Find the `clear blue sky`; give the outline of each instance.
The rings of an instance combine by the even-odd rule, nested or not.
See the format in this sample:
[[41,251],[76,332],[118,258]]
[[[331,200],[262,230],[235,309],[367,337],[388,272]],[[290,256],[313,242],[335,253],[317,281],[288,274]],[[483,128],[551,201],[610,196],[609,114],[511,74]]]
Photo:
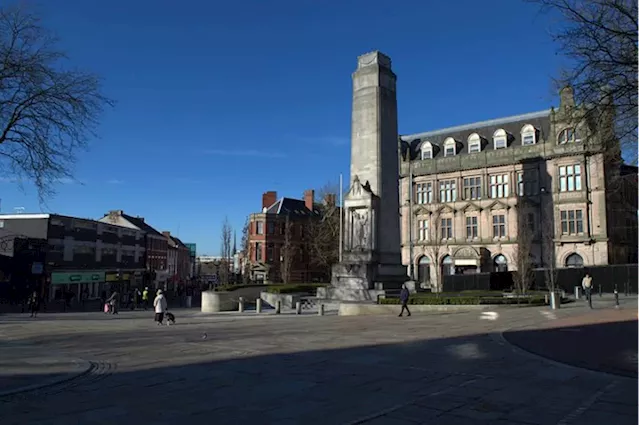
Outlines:
[[[515,0],[402,1],[371,0],[323,2],[303,0],[221,2],[200,0],[113,0],[106,2],[67,0],[39,4],[47,25],[57,31],[74,64],[100,73],[105,79],[105,94],[117,101],[116,107],[103,116],[100,134],[88,153],[81,153],[74,175],[84,184],[60,183],[57,196],[49,201],[45,211],[97,219],[110,209],[124,209],[128,214],[144,216],[158,230],[170,230],[186,242],[197,242],[199,255],[219,252],[221,223],[226,215],[240,236],[246,216],[260,209],[262,192],[275,189],[280,196],[301,197],[304,190],[337,181],[340,173],[348,177],[350,124],[351,78],[358,55],[376,49],[390,55],[398,80],[399,131],[405,134],[544,109],[557,104],[551,80],[561,64],[547,33],[548,17],[538,15],[536,6]],[[7,181],[0,186],[2,212],[12,212],[14,207],[25,207],[27,212],[41,211],[34,189],[27,186],[24,193]]]

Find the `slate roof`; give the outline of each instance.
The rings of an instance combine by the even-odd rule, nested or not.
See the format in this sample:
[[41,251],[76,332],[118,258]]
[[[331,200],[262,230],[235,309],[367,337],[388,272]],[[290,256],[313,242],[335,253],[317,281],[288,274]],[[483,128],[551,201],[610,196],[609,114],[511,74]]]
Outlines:
[[173,243],[182,248],[187,248],[185,244],[178,238],[173,236],[170,236],[170,237],[173,242]]
[[157,236],[164,238],[164,235],[146,223],[142,219],[135,217],[122,213],[121,216],[135,226],[148,233]]
[[306,207],[304,200],[283,197],[277,201],[267,209],[266,214],[272,214],[296,216],[305,216],[320,215],[320,211],[314,207],[313,212]]
[[468,153],[468,147],[467,138],[474,133],[478,133],[482,140],[482,150],[493,149],[493,134],[499,129],[504,129],[508,135],[508,148],[521,146],[521,130],[525,125],[532,124],[537,131],[537,140],[548,140],[550,129],[550,109],[542,111],[463,125],[409,135],[403,135],[399,138],[410,145],[413,157],[419,152],[421,144],[427,141],[433,145],[433,158],[444,156],[444,141],[449,137],[456,139],[457,151],[456,155],[474,155]]

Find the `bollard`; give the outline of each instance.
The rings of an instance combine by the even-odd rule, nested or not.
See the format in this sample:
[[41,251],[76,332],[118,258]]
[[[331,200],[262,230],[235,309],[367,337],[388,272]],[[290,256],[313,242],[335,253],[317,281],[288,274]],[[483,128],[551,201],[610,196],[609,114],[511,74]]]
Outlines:
[[628,296],[630,291],[629,290],[629,282],[627,282],[629,281],[625,282],[625,296]]
[[257,300],[256,298],[256,313],[259,314],[261,313],[262,307],[262,301],[259,297]]
[[319,316],[323,316],[325,311],[325,306],[324,304],[320,304],[319,307],[318,314]]
[[296,304],[296,314],[299,315],[302,313],[302,306],[300,301],[297,301]]
[[549,303],[549,295],[547,292],[544,297],[545,305],[548,305]]
[[574,289],[574,295],[576,300],[579,300],[581,297],[580,291],[580,287],[579,286],[575,286]]
[[599,296],[602,297],[602,286],[600,283],[598,286]]
[[277,302],[276,300],[275,313],[276,314],[280,314],[281,312],[281,302],[279,299]]
[[619,308],[619,295],[617,289],[618,288],[614,289],[615,307],[618,308]]
[[243,297],[239,297],[239,301],[238,310],[241,314],[242,313],[244,312],[244,301]]

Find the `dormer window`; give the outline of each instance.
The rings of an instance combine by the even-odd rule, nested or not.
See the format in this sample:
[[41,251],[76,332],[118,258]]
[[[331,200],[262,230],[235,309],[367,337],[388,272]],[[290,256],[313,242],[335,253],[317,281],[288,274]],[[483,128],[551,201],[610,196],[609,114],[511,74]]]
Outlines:
[[558,139],[558,143],[561,144],[580,142],[581,142],[581,139],[579,135],[574,128],[567,128],[563,130],[559,133]]
[[503,149],[507,147],[507,134],[505,130],[503,129],[499,129],[493,134],[494,149]]
[[445,157],[450,156],[455,156],[457,152],[456,151],[456,143],[454,139],[450,137],[445,140],[444,145],[444,155]]
[[480,136],[476,133],[474,133],[468,137],[468,153],[476,153],[481,152],[481,141]]
[[421,158],[422,160],[431,159],[433,158],[433,148],[432,144],[428,141],[425,141],[421,146]]
[[528,124],[522,128],[521,133],[522,146],[527,146],[536,144],[536,131],[535,129],[532,125]]

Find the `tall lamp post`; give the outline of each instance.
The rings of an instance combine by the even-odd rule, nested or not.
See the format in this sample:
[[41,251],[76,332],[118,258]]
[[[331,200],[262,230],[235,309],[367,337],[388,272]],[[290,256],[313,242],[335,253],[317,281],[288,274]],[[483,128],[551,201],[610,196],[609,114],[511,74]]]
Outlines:
[[414,194],[413,185],[413,177],[411,161],[409,161],[409,229],[408,233],[409,237],[409,272],[410,280],[414,280],[415,273],[414,273],[413,238],[413,192]]

